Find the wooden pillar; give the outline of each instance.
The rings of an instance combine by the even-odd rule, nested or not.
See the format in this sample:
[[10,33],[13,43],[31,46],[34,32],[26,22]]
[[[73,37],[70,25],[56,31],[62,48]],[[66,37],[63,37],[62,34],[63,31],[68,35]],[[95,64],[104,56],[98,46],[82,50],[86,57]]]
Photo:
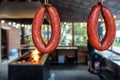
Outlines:
[[102,22],[98,22],[98,34],[100,39],[104,38],[103,37],[103,27],[100,26]]
[[0,26],[0,62],[1,64],[2,56],[1,46],[2,44],[1,43],[2,39],[1,34],[1,24]]
[[74,46],[74,23],[72,21],[72,46]]
[[47,25],[47,43],[49,40],[50,36],[49,35],[49,30],[50,32],[49,27],[49,25]]
[[25,40],[24,36],[25,32],[25,27],[23,26],[21,26],[21,44],[25,44]]

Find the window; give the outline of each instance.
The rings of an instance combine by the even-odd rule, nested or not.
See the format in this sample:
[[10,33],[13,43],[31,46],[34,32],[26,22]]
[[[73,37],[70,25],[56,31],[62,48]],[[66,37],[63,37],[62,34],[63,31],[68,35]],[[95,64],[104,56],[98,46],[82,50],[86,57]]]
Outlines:
[[28,46],[33,46],[32,35],[31,37],[32,31],[31,33],[32,29],[31,26],[33,25],[23,25],[20,27],[24,27],[24,32],[25,44]]
[[[113,51],[119,53],[120,53],[120,20],[119,20],[117,21],[116,22],[116,36],[114,42],[110,48],[108,49]],[[105,26],[103,22],[101,25],[102,28],[103,26],[103,34],[105,34]]]
[[120,20],[118,21],[116,21],[116,37],[112,46],[111,49],[112,50],[118,53],[120,53]]
[[87,46],[87,23],[74,23],[74,46]]
[[72,46],[72,23],[61,23],[61,39],[59,45],[60,46]]
[[[87,23],[72,23],[68,22],[70,23],[63,22],[65,23],[61,23],[61,37],[60,41],[59,46],[87,46],[87,34],[86,29]],[[47,43],[50,39],[52,31],[51,30],[51,26],[49,25],[42,25],[42,37],[45,43],[47,44]],[[31,46],[33,46],[34,45],[32,41],[31,29],[31,25],[24,25],[25,27],[25,39],[26,45]]]
[[51,26],[49,25],[42,25],[42,37],[45,43],[46,43],[46,45],[49,40],[51,36]]
[[[74,23],[70,22],[64,22],[62,23],[61,24],[61,37],[60,41],[59,46],[87,46],[87,33],[86,29],[87,31],[86,27],[87,29],[87,23],[83,22],[85,23],[81,22],[83,23],[78,22]],[[19,30],[20,34],[21,35],[23,34],[24,31],[24,42],[23,45],[30,46],[34,46],[32,39],[32,25],[30,24],[25,25],[27,24],[21,24],[14,22],[8,22],[8,24],[13,26],[14,27],[15,27]],[[42,30],[41,34],[42,32],[42,37],[45,43],[48,44],[46,43],[50,40],[52,31],[51,29],[51,25],[45,24],[43,24],[42,26]],[[22,39],[23,36],[22,35],[21,37],[21,41]]]
[[68,23],[64,22],[66,23],[61,23],[61,38],[59,46],[87,46],[87,34],[86,29],[87,23]]
[[[25,25],[25,39],[26,45],[31,46],[33,46],[34,45],[32,39],[32,31],[31,33],[32,29],[32,26],[30,25]],[[42,33],[42,37],[45,43],[46,43],[46,45],[49,40],[51,36],[51,29],[50,25],[42,25],[42,31],[41,29]]]

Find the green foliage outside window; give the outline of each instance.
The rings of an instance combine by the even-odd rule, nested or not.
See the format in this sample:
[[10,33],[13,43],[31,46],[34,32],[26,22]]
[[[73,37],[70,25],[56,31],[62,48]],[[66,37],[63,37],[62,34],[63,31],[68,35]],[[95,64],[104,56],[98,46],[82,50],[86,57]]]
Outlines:
[[[87,38],[86,27],[86,23],[61,23],[61,37],[60,41],[59,46],[86,46],[87,44]],[[52,31],[51,30],[51,26],[49,25],[42,25],[42,37],[45,43],[47,44],[47,43],[50,39]],[[25,27],[25,35],[27,35],[27,37],[25,37],[27,45],[32,46],[33,46],[33,44],[31,34],[31,28],[29,27]],[[26,34],[30,33],[29,34],[29,35]]]
[[60,46],[72,46],[72,23],[61,23],[61,39],[59,45]]
[[87,25],[86,23],[74,23],[74,46],[87,46],[87,33],[86,29]]

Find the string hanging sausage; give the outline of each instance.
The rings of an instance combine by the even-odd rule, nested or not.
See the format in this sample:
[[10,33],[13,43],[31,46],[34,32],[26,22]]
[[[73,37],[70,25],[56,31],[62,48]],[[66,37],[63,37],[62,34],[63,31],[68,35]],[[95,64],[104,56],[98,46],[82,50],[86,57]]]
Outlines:
[[[100,3],[99,3],[95,5],[94,5],[91,10],[88,18],[87,25],[87,31],[88,39],[93,47],[98,50],[102,50],[100,51],[106,50],[111,46],[114,40],[116,33],[116,27],[114,18],[110,10],[106,7]],[[98,19],[101,11],[102,13],[102,14],[105,24],[106,28],[106,32],[104,37],[100,42],[98,35],[97,27]]]
[[[32,36],[34,44],[39,51],[44,53],[48,53],[46,54],[53,52],[55,50],[59,43],[60,39],[61,30],[60,25],[60,20],[59,15],[55,7],[50,4],[45,4],[40,7],[38,9],[35,14],[34,19],[32,25]],[[41,29],[44,18],[46,12],[48,12],[48,13],[51,23],[52,32],[51,37],[49,42],[48,40],[48,45],[47,43],[46,45],[42,38],[41,31]]]

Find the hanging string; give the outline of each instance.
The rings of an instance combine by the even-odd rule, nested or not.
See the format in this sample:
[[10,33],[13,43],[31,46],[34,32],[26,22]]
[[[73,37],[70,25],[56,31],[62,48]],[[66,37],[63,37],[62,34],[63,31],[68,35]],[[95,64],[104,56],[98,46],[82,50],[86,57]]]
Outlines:
[[102,5],[104,1],[105,0],[102,0]]
[[44,0],[44,4],[48,3],[46,2],[48,1]]
[[44,3],[47,4],[48,2],[48,0],[44,0]]
[[47,3],[50,3],[48,1],[50,0],[47,0]]
[[104,0],[100,0],[98,1],[102,3],[100,4],[103,4]]

